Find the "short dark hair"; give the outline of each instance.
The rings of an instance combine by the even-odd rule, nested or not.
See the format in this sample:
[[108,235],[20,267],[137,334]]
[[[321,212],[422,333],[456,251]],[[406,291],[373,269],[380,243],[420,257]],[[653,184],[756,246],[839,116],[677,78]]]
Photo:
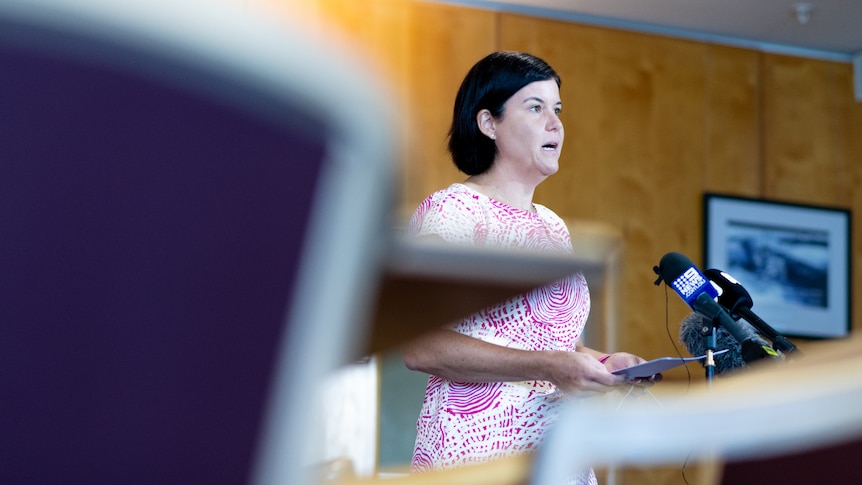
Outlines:
[[485,172],[491,167],[497,152],[496,144],[479,130],[476,120],[478,112],[486,108],[496,118],[502,117],[505,102],[520,89],[533,82],[539,81],[554,80],[560,86],[561,80],[557,73],[543,60],[531,54],[507,51],[493,52],[479,61],[468,72],[461,85],[456,96],[452,123],[449,133],[448,149],[457,168],[468,175],[477,175]]

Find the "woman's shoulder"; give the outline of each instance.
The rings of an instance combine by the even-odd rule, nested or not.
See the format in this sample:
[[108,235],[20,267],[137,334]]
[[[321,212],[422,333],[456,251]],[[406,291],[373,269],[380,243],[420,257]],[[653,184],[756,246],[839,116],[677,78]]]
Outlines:
[[542,205],[543,204],[534,203],[537,215],[541,218],[547,223],[550,223],[554,225],[566,226],[565,221],[555,212],[546,206]]
[[460,183],[454,183],[449,186],[434,192],[425,198],[420,204],[416,212],[423,214],[430,212],[463,212],[461,211],[474,212],[482,203],[483,195],[477,192],[465,185]]
[[451,200],[456,201],[474,201],[479,200],[481,194],[480,194],[465,184],[456,182],[447,187],[434,192],[425,199],[441,203]]
[[424,199],[415,210],[408,226],[408,234],[419,235],[430,233],[444,233],[458,227],[462,227],[466,231],[476,225],[481,218],[482,211],[481,207],[483,196],[463,184],[453,183],[448,187],[434,192]]

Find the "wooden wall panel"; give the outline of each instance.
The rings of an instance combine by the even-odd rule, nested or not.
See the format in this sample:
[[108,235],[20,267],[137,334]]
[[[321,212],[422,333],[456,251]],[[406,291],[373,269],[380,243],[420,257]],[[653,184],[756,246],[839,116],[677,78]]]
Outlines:
[[845,103],[844,116],[846,148],[846,154],[848,161],[846,177],[850,185],[849,206],[852,211],[852,230],[853,234],[852,249],[852,286],[854,290],[851,295],[852,305],[851,311],[854,332],[862,328],[862,275],[862,222],[862,190],[858,190],[862,185],[862,102]]
[[749,50],[708,44],[705,62],[706,96],[705,100],[706,106],[704,125],[706,141],[705,150],[700,161],[703,165],[703,183],[705,190],[733,195],[757,197],[762,191],[761,135],[759,90],[760,82],[760,54]]
[[[858,189],[862,172],[862,146],[859,141],[862,136],[862,104],[853,102],[852,69],[849,64],[764,54],[762,87],[764,162],[765,185],[762,196],[782,200],[841,207],[853,210],[853,270],[851,274],[854,290],[850,301],[860,301],[858,295],[862,295],[862,280],[858,271],[862,246],[859,229],[862,222],[862,200]],[[853,328],[858,329],[862,324],[860,304],[851,306]]]
[[846,64],[776,55],[763,55],[763,122],[765,182],[764,196],[808,203],[832,205],[846,205],[850,199],[850,189],[847,176],[850,161],[846,155],[846,135],[842,105],[846,105],[851,93]]
[[454,101],[460,83],[472,65],[481,58],[496,50],[496,14],[487,10],[473,9],[435,3],[416,1],[411,5],[411,31],[406,40],[409,47],[409,61],[410,98],[403,110],[405,117],[415,119],[417,130],[408,142],[411,147],[409,159],[405,160],[407,176],[402,212],[408,215],[428,194],[466,178],[453,164],[447,150],[447,135],[451,123]]

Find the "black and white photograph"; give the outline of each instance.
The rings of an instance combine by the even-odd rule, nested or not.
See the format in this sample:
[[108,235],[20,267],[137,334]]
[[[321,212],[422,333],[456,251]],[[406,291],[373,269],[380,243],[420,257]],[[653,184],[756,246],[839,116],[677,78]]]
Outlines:
[[706,194],[704,199],[705,215],[705,266],[726,272],[739,282],[753,298],[752,310],[782,334],[813,338],[831,338],[845,336],[849,331],[850,258],[849,251],[849,212],[844,210],[713,194]]

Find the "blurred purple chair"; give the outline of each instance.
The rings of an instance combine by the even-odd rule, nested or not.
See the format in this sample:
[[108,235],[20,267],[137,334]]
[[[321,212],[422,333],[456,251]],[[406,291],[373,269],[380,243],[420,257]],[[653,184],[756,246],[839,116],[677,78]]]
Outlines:
[[52,484],[309,483],[309,474],[301,462],[315,382],[328,370],[354,356],[364,337],[367,309],[374,292],[387,224],[392,179],[390,126],[370,78],[330,47],[308,44],[309,35],[261,20],[248,11],[227,11],[214,2],[37,1],[0,3],[0,478],[0,483]]

